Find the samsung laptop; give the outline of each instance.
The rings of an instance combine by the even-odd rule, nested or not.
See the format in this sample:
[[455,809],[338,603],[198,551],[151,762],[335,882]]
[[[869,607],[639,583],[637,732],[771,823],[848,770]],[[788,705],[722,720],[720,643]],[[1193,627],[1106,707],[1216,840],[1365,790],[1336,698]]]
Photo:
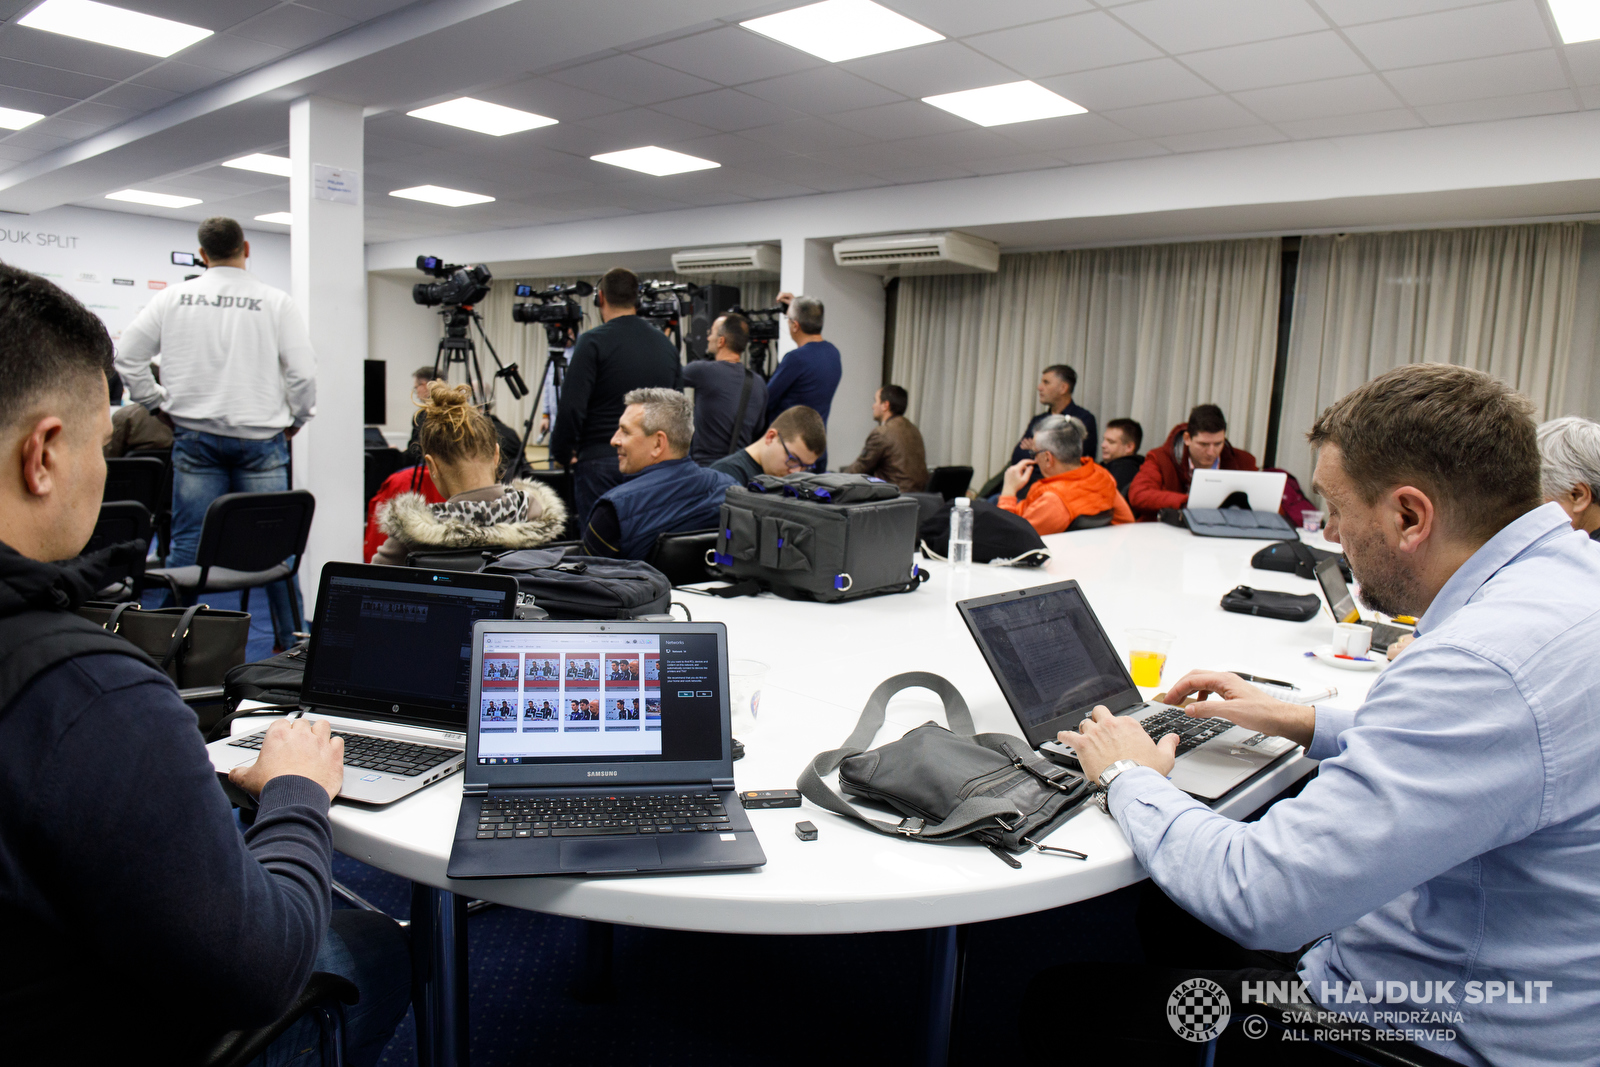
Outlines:
[[1181,737],[1171,780],[1179,788],[1201,799],[1216,800],[1296,748],[1293,742],[1243,729],[1222,718],[1191,719],[1178,707],[1145,701],[1075,580],[958,602],[957,606],[1028,741],[1046,757],[1075,766],[1073,753],[1055,739],[1058,731],[1076,728],[1100,704],[1116,715],[1134,717],[1156,740],[1170,732]]
[[1411,628],[1385,623],[1362,617],[1355,597],[1346,580],[1340,567],[1341,557],[1333,556],[1319,562],[1314,569],[1330,611],[1336,622],[1360,623],[1372,629],[1371,648],[1380,653],[1387,653],[1388,648],[1402,637],[1413,632]]
[[[336,735],[346,739],[343,798],[377,805],[393,802],[461,768],[464,754],[469,696],[476,692],[472,677],[472,628],[475,621],[510,619],[517,601],[517,580],[510,576],[328,562],[322,571],[308,648],[299,714],[329,720]],[[225,772],[256,759],[266,726],[262,730],[213,742],[208,747],[216,771]]]
[[1248,498],[1250,510],[1275,514],[1279,512],[1287,476],[1284,472],[1267,472],[1209,469],[1200,469],[1193,472],[1186,508],[1194,509],[1219,509],[1228,497],[1237,492],[1243,492]]
[[450,878],[723,870],[761,866],[767,861],[734,789],[726,630],[722,623],[485,621],[474,626],[471,702],[461,809],[448,867]]

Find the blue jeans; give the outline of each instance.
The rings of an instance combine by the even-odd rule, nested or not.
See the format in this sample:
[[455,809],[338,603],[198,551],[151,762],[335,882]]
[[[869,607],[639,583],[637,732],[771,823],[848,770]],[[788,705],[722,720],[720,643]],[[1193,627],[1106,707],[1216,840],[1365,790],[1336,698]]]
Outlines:
[[[284,491],[289,489],[288,443],[281,433],[263,441],[231,437],[178,428],[174,431],[173,461],[172,533],[167,565],[173,567],[194,565],[205,513],[214,499],[227,493]],[[291,605],[291,581],[294,605],[303,605],[296,577],[268,585],[266,591],[276,644],[287,649],[294,641],[293,632],[306,629],[302,608],[297,612]]]
[[[411,994],[411,966],[407,933],[395,922],[384,915],[368,911],[335,910],[312,969],[337,974],[355,983],[360,995],[358,1004],[343,1007],[343,1049],[347,1067],[370,1067],[375,1064],[409,1006]],[[313,1011],[295,1022],[254,1061],[251,1067],[319,1067],[325,1062],[322,1055],[324,1040],[319,1015]]]

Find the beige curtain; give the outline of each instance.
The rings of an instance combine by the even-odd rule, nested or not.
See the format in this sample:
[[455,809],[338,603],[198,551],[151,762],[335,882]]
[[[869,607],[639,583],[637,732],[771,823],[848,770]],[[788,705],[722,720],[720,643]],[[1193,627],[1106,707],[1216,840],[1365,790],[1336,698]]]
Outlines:
[[1030,418],[1039,411],[1034,389],[1044,366],[1070,364],[1080,376],[1074,400],[1094,413],[1102,427],[1111,418],[1131,416],[1144,427],[1146,448],[1157,445],[1197,402],[1216,402],[1229,418],[1231,440],[1258,454],[1265,443],[1276,337],[1281,242],[1277,238],[1003,255],[998,274],[906,278],[900,281],[891,377],[910,392],[910,415],[924,433],[930,465],[972,465],[976,484],[1001,468]]
[[[1441,362],[1473,367],[1502,378],[1534,401],[1540,419],[1569,412],[1569,395],[1585,391],[1572,388],[1574,324],[1578,321],[1579,268],[1584,234],[1580,223],[1551,224],[1307,237],[1302,241],[1285,381],[1279,464],[1295,474],[1309,493],[1314,457],[1304,438],[1318,413],[1356,386],[1392,368],[1410,363]],[[1593,367],[1592,336],[1582,365]]]

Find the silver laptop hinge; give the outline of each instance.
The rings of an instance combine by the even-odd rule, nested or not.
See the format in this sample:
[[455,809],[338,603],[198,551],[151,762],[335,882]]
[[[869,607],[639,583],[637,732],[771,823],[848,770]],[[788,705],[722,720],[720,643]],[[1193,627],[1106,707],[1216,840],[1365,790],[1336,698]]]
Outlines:
[[712,788],[718,790],[730,790],[734,788],[734,779],[730,777],[728,778],[713,778],[711,781]]

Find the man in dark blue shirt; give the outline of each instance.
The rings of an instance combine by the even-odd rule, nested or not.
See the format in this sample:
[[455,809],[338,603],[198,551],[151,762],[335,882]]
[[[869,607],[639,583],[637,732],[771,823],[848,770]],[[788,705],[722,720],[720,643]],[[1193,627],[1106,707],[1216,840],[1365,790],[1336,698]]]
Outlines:
[[[1020,441],[1014,449],[1008,466],[1014,466],[1023,460],[1033,458],[1033,433],[1038,424],[1052,415],[1076,416],[1084,425],[1087,432],[1083,447],[1083,455],[1092,460],[1097,459],[1096,444],[1100,441],[1095,415],[1073,402],[1073,395],[1077,382],[1077,373],[1071,366],[1059,364],[1047,367],[1042,371],[1037,390],[1038,402],[1046,406],[1047,410],[1033,417],[1028,424]],[[1031,486],[1041,479],[1039,473],[1035,468],[1032,478],[1017,494],[1019,498],[1026,497]]]
[[797,406],[811,407],[827,423],[834,394],[843,375],[840,351],[822,337],[824,311],[822,302],[814,297],[786,293],[779,294],[778,303],[787,305],[787,322],[790,335],[797,347],[784,356],[767,384],[767,420],[768,424],[785,410]]

